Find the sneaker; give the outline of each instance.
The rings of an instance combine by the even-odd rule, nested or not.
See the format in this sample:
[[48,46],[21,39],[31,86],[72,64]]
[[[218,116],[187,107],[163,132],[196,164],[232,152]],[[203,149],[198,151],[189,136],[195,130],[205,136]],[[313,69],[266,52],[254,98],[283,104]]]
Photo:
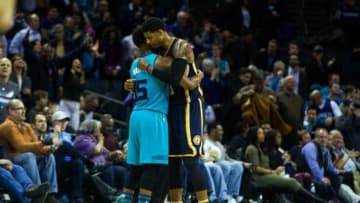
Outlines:
[[43,195],[47,192],[48,192],[49,187],[49,183],[45,182],[46,183],[43,183],[39,185],[34,185],[32,186],[27,190],[25,192],[26,197],[32,198],[37,197]]
[[241,203],[243,201],[244,197],[242,196],[238,196],[235,198],[236,202]]
[[46,200],[45,198],[45,203],[62,203],[56,199],[54,195],[47,195]]
[[237,203],[237,201],[233,198],[231,198],[227,200],[227,203]]

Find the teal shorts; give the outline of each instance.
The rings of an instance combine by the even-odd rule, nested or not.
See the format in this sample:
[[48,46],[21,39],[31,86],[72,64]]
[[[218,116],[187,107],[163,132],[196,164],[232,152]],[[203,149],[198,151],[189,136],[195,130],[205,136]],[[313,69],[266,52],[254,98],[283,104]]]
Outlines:
[[169,143],[168,126],[167,115],[163,113],[147,110],[134,110],[131,114],[129,124],[129,137],[128,142],[127,163],[131,165],[156,164],[168,164],[169,147]]

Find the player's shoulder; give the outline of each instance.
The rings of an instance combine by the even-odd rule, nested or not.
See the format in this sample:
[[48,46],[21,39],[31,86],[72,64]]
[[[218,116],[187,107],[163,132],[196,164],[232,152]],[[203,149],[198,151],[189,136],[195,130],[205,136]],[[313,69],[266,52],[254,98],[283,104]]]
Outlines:
[[174,52],[173,52],[175,57],[180,58],[186,58],[190,63],[194,61],[193,50],[193,46],[187,41],[183,39],[178,39],[178,40],[174,46]]
[[177,42],[176,45],[178,48],[179,49],[192,49],[193,45],[192,47],[191,43],[184,39],[181,39],[179,37]]

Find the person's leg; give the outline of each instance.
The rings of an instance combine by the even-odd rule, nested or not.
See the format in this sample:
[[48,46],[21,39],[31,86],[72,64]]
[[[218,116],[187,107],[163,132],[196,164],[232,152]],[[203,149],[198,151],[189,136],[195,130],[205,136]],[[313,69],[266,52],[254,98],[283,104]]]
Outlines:
[[56,166],[55,159],[53,155],[54,154],[51,154],[47,156],[42,156],[37,158],[38,162],[39,169],[42,182],[46,182],[45,181],[49,182],[50,187],[49,188],[49,193],[57,193],[58,191],[58,187],[56,171]]
[[325,173],[325,176],[329,178],[331,183],[331,185],[333,189],[335,192],[337,198],[337,200],[339,196],[339,192],[342,181],[339,175],[335,174]]
[[73,159],[75,160],[71,160],[67,165],[69,166],[64,169],[69,171],[69,174],[71,189],[70,195],[75,199],[81,198],[83,197],[82,192],[84,177],[84,165],[82,160],[80,159]]
[[316,194],[320,197],[325,199],[329,201],[329,200],[333,200],[337,199],[337,195],[335,191],[334,190],[331,185],[326,185],[320,182],[314,181],[314,183]]
[[25,197],[25,190],[23,186],[18,182],[8,170],[2,167],[0,167],[0,186],[4,188],[10,195],[10,196],[14,198],[22,203],[28,203],[31,201]]
[[26,190],[30,188],[30,187],[34,185],[32,181],[28,175],[27,176],[26,172],[21,166],[14,164],[11,173],[13,177],[17,180],[19,184],[21,184],[24,189]]
[[220,166],[215,164],[209,164],[209,170],[211,174],[211,176],[213,180],[217,196],[217,200],[219,201],[223,201],[227,200],[231,198],[228,194],[228,190],[222,170]]
[[231,166],[230,166],[229,162],[225,161],[221,161],[214,163],[219,166],[220,166],[223,175],[226,183],[229,188],[230,174],[231,170]]
[[208,166],[214,163],[204,163],[202,160],[201,162],[201,168],[206,175],[208,184],[208,191],[209,201],[214,201],[218,198],[217,195],[216,191],[215,184],[210,171],[210,166]]
[[38,166],[37,161],[36,155],[30,152],[26,153],[24,153],[16,156],[13,158],[13,162],[16,164],[20,165],[26,172],[31,179],[34,184],[40,184],[41,182],[41,180]]
[[122,197],[120,203],[131,203],[135,192],[136,188],[138,188],[141,175],[143,171],[143,167],[142,166],[134,165],[129,165],[127,174],[126,175],[124,186]]
[[144,168],[143,172],[141,176],[140,183],[140,188],[139,192],[138,203],[146,203],[151,201],[152,197],[153,190],[155,185],[155,182],[159,182],[162,180],[157,180],[159,169],[162,166],[158,164],[144,164]]
[[181,166],[182,162],[181,158],[171,157],[169,159],[169,201],[175,203],[182,202],[182,192],[183,194],[182,179]]
[[351,187],[345,184],[341,184],[339,191],[339,196],[344,200],[347,202],[359,202],[360,200],[360,196],[354,193],[354,192],[351,188]]
[[114,176],[114,185],[118,190],[122,190],[124,186],[125,179],[126,173],[126,168],[122,166],[116,165],[113,166]]
[[360,195],[360,172],[357,170],[353,171],[352,171],[354,179],[354,190],[356,194]]
[[168,186],[169,174],[168,167],[167,165],[163,165],[159,170],[159,172],[157,176],[157,180],[162,180],[158,182],[157,183],[157,184],[153,191],[153,193],[151,203],[163,203],[165,200],[166,196],[168,192]]
[[205,174],[201,171],[199,163],[199,158],[186,158],[188,157],[182,159],[186,167],[189,172],[189,176],[195,191],[196,196],[199,203],[208,202],[207,186],[207,182]]
[[235,162],[229,162],[230,167],[229,182],[227,183],[228,187],[228,194],[234,196],[232,197],[236,197],[239,196],[240,188],[241,184],[242,176],[244,169],[242,162],[238,161],[233,161]]
[[143,169],[140,163],[140,151],[139,140],[139,136],[140,125],[141,125],[139,112],[133,111],[130,116],[129,123],[129,129],[128,148],[127,157],[128,171],[125,178],[123,193],[119,202],[124,203],[130,203],[134,197],[135,191],[138,187],[140,179]]
[[112,187],[114,187],[114,173],[113,166],[111,166],[107,168],[101,172],[98,176],[106,183]]

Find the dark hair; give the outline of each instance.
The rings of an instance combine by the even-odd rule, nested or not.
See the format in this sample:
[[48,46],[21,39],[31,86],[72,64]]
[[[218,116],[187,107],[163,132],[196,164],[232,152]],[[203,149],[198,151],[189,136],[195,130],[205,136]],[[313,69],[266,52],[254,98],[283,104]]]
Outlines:
[[36,117],[40,115],[45,117],[46,120],[47,116],[42,112],[37,112],[37,113],[30,118],[29,117],[29,121],[31,124],[35,124],[36,120]]
[[271,129],[270,131],[266,133],[265,137],[264,146],[264,152],[266,153],[270,153],[270,152],[278,147],[275,140],[277,134],[279,134],[279,131],[275,129]]
[[252,75],[253,75],[253,71],[246,67],[242,67],[238,72],[238,75],[243,75],[249,73]]
[[135,28],[132,35],[133,35],[133,41],[135,45],[139,48],[140,48],[140,46],[146,43],[145,36],[144,38],[142,27],[138,26],[140,27]]
[[43,90],[35,90],[32,95],[32,98],[34,102],[36,102],[43,98],[49,97],[48,96],[48,92]]
[[144,22],[142,26],[143,30],[143,32],[154,32],[158,30],[165,30],[166,32],[166,26],[164,22],[159,18],[154,17],[150,17]]
[[207,125],[207,133],[210,134],[211,130],[216,129],[219,124],[220,123],[214,122],[210,123]]
[[318,107],[315,105],[311,105],[307,108],[306,112],[308,112],[310,110],[315,110],[317,113],[319,111]]
[[258,156],[259,156],[261,162],[261,156],[260,149],[261,151],[260,147],[259,149],[257,143],[258,143],[258,139],[257,136],[259,127],[255,126],[249,128],[246,134],[246,143],[243,149],[242,155],[243,153],[243,159],[246,161],[250,161],[245,159],[245,155],[246,149],[247,149],[249,145],[253,145],[258,148],[258,152]]
[[304,129],[300,129],[302,130],[297,131],[297,138],[296,136],[297,139],[296,140],[298,145],[302,140],[304,135],[308,133],[310,133]]

